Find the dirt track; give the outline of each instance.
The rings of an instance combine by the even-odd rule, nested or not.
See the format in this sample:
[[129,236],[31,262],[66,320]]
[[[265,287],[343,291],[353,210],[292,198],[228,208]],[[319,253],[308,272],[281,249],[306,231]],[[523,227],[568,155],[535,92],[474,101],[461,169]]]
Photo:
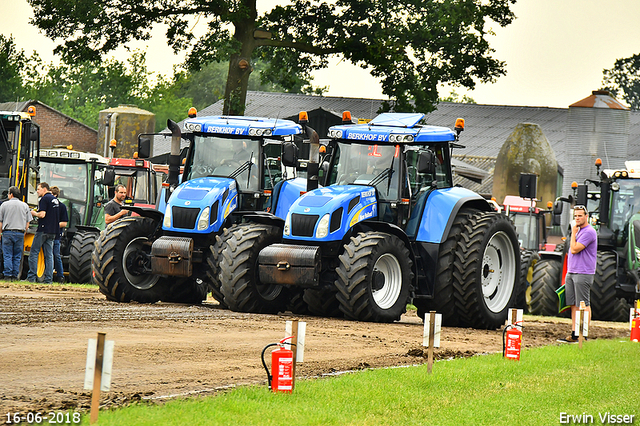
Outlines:
[[[83,389],[87,339],[96,337],[97,332],[105,332],[108,340],[115,340],[115,348],[111,392],[103,395],[102,406],[123,405],[136,400],[162,401],[180,395],[210,394],[230,386],[267,382],[260,360],[262,347],[284,337],[285,319],[299,319],[307,322],[305,362],[297,367],[297,378],[310,377],[342,371],[375,367],[426,363],[426,352],[422,348],[423,324],[413,312],[403,316],[402,321],[391,324],[374,324],[326,318],[245,314],[219,309],[215,301],[196,306],[159,303],[152,305],[110,303],[95,289],[0,283],[0,417],[9,412],[68,409],[88,411],[91,395]],[[436,358],[459,357],[502,350],[502,332],[453,328],[443,328],[441,346],[436,352]],[[567,335],[570,327],[567,319],[525,317],[524,348],[557,343],[556,339]],[[628,324],[593,322],[590,332],[592,338],[628,337]]]

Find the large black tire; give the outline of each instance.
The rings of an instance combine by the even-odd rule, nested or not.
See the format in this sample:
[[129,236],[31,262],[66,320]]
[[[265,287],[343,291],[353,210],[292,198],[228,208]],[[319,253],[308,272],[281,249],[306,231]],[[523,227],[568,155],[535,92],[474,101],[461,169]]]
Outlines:
[[92,273],[91,258],[95,243],[99,236],[99,233],[90,231],[77,231],[73,237],[70,247],[69,256],[69,281],[73,283],[88,283],[92,282]]
[[199,277],[173,277],[172,283],[166,295],[160,300],[167,302],[193,304],[197,305],[207,298],[209,287],[206,281]]
[[277,313],[286,309],[289,296],[288,289],[282,285],[261,284],[258,272],[258,256],[260,251],[269,245],[280,242],[282,238],[282,232],[280,228],[263,224],[245,223],[230,228],[231,233],[224,248],[220,254],[220,276],[221,291],[224,296],[224,301],[231,310],[238,312],[267,313]]
[[142,272],[131,262],[136,259],[135,255],[137,250],[151,250],[144,243],[149,242],[149,236],[153,234],[158,224],[157,222],[150,218],[140,217],[126,217],[111,224],[100,235],[96,243],[92,256],[93,277],[101,292],[110,300],[120,302],[127,302],[134,301],[142,303],[154,303],[167,298],[170,288],[170,283],[168,279]]
[[617,265],[615,253],[604,251],[598,251],[597,256],[596,271],[593,284],[591,288],[590,301],[593,319],[595,320],[614,321],[628,321],[631,306],[625,299],[617,297],[615,288],[617,283],[617,278],[616,273]]
[[530,287],[532,278],[528,276],[539,259],[539,256],[536,251],[530,250],[521,250],[519,281],[518,284],[516,302],[516,308],[525,310],[523,311],[528,313],[527,294],[527,290]]
[[339,256],[340,263],[336,271],[337,275],[336,286],[338,290],[337,298],[340,303],[340,308],[347,318],[363,321],[382,322],[392,322],[400,319],[406,308],[412,289],[413,276],[410,252],[401,239],[393,235],[378,232],[360,233],[350,239]]
[[220,269],[219,265],[220,261],[220,254],[224,248],[226,242],[231,235],[229,228],[224,228],[222,234],[216,236],[216,240],[214,244],[210,246],[206,254],[206,273],[208,288],[211,292],[212,296],[219,304],[221,308],[228,309],[227,305],[224,301],[224,295],[222,294],[219,273],[220,275]]
[[414,299],[413,303],[417,308],[417,314],[424,322],[425,314],[433,310],[442,314],[442,325],[447,326],[455,327],[459,325],[459,317],[455,309],[455,303],[453,295],[453,270],[452,265],[456,256],[456,250],[460,239],[463,233],[464,223],[472,217],[478,210],[462,209],[455,218],[447,238],[440,246],[437,262],[434,295],[433,299]]
[[463,223],[463,231],[457,247],[453,265],[453,281],[455,306],[459,316],[460,325],[481,329],[494,329],[504,324],[508,315],[508,309],[515,306],[517,291],[517,283],[519,279],[520,261],[519,245],[515,228],[507,216],[494,212],[477,212]]
[[529,312],[534,315],[554,316],[558,316],[558,306],[559,300],[555,290],[561,286],[562,272],[562,260],[559,256],[557,259],[553,258],[542,259],[534,265],[530,296]]
[[322,272],[320,278],[321,283],[320,287],[305,289],[303,298],[306,303],[311,314],[324,317],[333,317],[340,318],[345,316],[340,309],[340,303],[337,298],[337,290],[336,285],[337,275],[335,269],[329,269]]

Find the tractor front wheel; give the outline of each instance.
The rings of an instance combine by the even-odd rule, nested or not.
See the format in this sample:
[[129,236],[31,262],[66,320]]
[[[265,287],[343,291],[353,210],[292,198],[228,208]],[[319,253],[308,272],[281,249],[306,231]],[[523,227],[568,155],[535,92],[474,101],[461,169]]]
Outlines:
[[554,316],[558,316],[558,306],[559,300],[555,290],[561,286],[562,272],[562,262],[560,258],[554,259],[543,259],[537,262],[534,267],[531,285],[529,312],[535,315]]
[[591,288],[590,301],[593,320],[616,321],[628,321],[631,306],[625,299],[616,297],[616,287],[617,282],[616,271],[617,267],[616,256],[614,252],[608,252],[598,251],[597,256],[596,271],[593,284]]
[[409,250],[401,239],[396,236],[380,232],[358,233],[344,248],[343,252],[339,257],[340,263],[336,271],[338,276],[336,284],[338,290],[337,298],[340,303],[340,308],[347,318],[363,321],[382,322],[390,322],[398,320],[405,311],[411,291],[413,278],[412,265]]
[[85,231],[77,231],[73,237],[69,250],[69,281],[73,283],[90,283],[92,278],[91,256],[94,249],[94,243],[99,236],[99,232]]
[[155,303],[168,297],[170,288],[170,280],[149,273],[150,267],[148,260],[151,246],[149,237],[154,233],[158,223],[151,218],[139,217],[128,217],[120,220],[108,226],[101,234],[92,255],[92,265],[95,283],[99,286],[100,291],[110,300],[120,302],[127,302],[134,301],[142,303]]
[[288,289],[281,285],[275,284],[262,284],[259,279],[258,268],[258,256],[261,250],[270,245],[281,241],[281,228],[262,224],[245,223],[237,225],[230,229],[231,234],[224,248],[220,254],[220,284],[225,303],[231,310],[239,312],[264,313],[277,313],[286,309],[289,296]]

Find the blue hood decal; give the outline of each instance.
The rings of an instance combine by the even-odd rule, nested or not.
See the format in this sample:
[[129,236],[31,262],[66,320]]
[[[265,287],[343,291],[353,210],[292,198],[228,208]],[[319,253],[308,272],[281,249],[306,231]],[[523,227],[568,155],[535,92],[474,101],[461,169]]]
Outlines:
[[[373,187],[358,185],[335,185],[316,189],[304,195],[294,202],[287,216],[287,221],[289,225],[289,236],[285,233],[284,238],[289,239],[313,241],[339,241],[357,223],[364,220],[378,218],[376,191]],[[318,237],[319,226],[326,228],[326,236]]]
[[[207,234],[213,232],[217,232],[228,215],[237,208],[238,199],[235,180],[229,178],[213,177],[205,177],[191,180],[179,185],[170,197],[165,214],[170,213],[170,218],[165,220],[163,224],[163,230],[175,230],[181,232]],[[209,219],[203,229],[196,229],[203,212],[209,206]],[[170,226],[167,226],[167,220],[170,220]]]

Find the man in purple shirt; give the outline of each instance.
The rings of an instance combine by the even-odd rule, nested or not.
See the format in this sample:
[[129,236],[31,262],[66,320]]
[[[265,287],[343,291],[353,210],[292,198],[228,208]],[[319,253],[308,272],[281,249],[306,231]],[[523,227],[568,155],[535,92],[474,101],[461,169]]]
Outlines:
[[579,309],[580,302],[584,301],[591,320],[590,289],[593,282],[596,268],[597,250],[597,233],[588,223],[588,212],[585,206],[579,205],[574,207],[574,216],[575,224],[572,229],[567,265],[567,274],[565,280],[565,291],[566,303],[571,306],[572,328],[572,335],[559,341],[571,343],[579,341],[575,328],[575,319]]

